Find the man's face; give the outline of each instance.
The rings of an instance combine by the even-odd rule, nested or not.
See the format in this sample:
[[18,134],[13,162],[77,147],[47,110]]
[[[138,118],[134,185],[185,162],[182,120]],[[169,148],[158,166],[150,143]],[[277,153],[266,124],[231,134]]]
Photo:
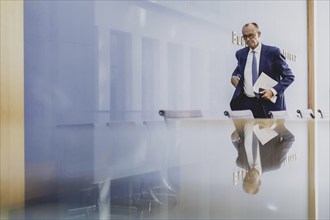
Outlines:
[[252,48],[250,49],[254,49],[258,46],[259,42],[259,38],[261,34],[261,32],[257,30],[257,28],[253,25],[251,24],[244,28],[243,27],[242,34],[243,32],[243,37],[248,47]]
[[261,182],[259,179],[260,174],[259,173],[255,168],[253,168],[247,172],[243,180],[243,187],[244,191],[250,194],[256,194],[259,190],[261,183]]

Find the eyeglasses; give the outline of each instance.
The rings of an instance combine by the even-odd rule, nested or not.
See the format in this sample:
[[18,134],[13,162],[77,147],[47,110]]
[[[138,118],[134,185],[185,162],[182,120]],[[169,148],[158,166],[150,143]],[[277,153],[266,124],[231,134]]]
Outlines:
[[243,39],[246,40],[249,38],[250,39],[254,38],[256,35],[255,33],[252,33],[248,35],[243,35]]

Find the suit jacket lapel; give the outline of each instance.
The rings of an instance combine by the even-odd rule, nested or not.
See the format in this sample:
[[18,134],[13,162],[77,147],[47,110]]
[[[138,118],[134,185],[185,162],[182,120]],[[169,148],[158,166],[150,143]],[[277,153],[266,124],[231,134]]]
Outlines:
[[240,59],[242,60],[240,60],[242,71],[243,71],[242,76],[244,79],[244,72],[247,60],[248,53],[249,51],[249,47],[245,47],[243,53],[242,51],[242,55]]

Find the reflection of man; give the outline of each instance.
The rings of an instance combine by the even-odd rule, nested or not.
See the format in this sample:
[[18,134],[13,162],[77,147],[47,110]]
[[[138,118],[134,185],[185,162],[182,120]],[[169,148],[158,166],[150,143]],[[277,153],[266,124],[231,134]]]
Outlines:
[[294,136],[285,126],[283,120],[276,120],[264,119],[262,120],[238,120],[234,121],[236,129],[232,135],[232,142],[238,152],[238,156],[236,162],[237,166],[247,170],[246,174],[243,180],[243,189],[250,194],[256,194],[259,190],[260,184],[261,186],[260,175],[265,172],[279,169],[294,141]]

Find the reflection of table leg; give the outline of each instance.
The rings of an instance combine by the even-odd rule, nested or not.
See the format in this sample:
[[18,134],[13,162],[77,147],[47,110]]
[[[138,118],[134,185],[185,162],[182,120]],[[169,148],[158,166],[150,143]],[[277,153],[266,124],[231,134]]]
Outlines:
[[317,218],[316,209],[315,204],[316,206],[315,199],[316,201],[315,194],[316,196],[315,189],[316,191],[315,184],[315,134],[315,121],[313,120],[309,120],[308,123],[308,219],[315,219]]
[[104,181],[105,182],[99,183],[99,219],[109,219],[110,217],[110,187],[111,181],[109,178]]

